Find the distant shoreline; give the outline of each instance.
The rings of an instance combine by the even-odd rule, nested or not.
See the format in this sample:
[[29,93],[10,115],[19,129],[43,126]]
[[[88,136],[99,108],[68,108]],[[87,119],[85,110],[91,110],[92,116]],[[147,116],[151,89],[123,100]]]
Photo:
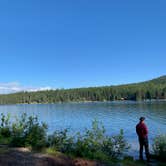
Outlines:
[[139,103],[139,102],[141,103],[146,102],[144,103],[149,102],[166,102],[166,99],[153,99],[149,100],[143,100],[139,101],[131,100],[121,100],[107,101],[80,101],[76,102],[78,101],[75,101],[71,102],[73,101],[69,102],[62,102],[48,103],[23,103],[9,104],[0,104],[1,105],[27,105],[42,104],[67,104],[67,103],[71,104],[86,103],[107,103],[122,102],[132,102]]
[[118,101],[146,101],[161,100],[165,100],[166,98],[166,76],[164,76],[151,80],[143,82],[123,85],[111,86],[92,87],[86,88],[61,89],[43,91],[29,92],[25,92],[25,91],[9,94],[1,94],[0,97],[0,104],[38,104],[42,103],[43,104],[52,103],[85,102],[97,102]]

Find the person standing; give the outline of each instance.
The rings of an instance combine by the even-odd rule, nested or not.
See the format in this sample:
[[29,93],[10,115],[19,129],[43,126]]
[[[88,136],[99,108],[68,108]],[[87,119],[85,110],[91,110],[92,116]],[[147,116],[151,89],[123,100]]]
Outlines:
[[142,161],[143,159],[143,148],[145,148],[145,152],[147,161],[148,161],[150,160],[149,155],[150,155],[149,152],[148,136],[148,129],[145,123],[144,124],[145,117],[140,117],[139,122],[136,126],[136,134],[137,132],[140,147],[139,152],[139,157]]

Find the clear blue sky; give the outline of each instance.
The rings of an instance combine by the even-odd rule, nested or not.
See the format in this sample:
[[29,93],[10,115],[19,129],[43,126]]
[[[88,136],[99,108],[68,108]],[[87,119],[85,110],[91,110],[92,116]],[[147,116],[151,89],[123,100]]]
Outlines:
[[7,84],[19,84],[19,86],[32,87],[43,87],[48,86],[54,88],[66,88],[111,85],[135,82],[151,79],[166,74],[166,0],[25,0],[0,0],[0,86]]

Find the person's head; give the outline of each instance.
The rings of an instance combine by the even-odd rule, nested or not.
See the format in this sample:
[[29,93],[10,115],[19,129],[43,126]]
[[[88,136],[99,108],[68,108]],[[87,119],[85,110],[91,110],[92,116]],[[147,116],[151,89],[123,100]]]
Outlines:
[[140,122],[144,122],[145,118],[146,117],[140,117],[139,121],[140,119]]

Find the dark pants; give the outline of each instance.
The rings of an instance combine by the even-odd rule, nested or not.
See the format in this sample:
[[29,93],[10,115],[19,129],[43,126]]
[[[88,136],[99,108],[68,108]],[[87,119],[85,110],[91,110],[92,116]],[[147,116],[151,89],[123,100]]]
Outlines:
[[140,157],[139,155],[140,159],[143,159],[143,147],[145,147],[145,152],[147,160],[149,160],[149,149],[148,138],[139,138],[140,149],[139,154],[140,152]]

